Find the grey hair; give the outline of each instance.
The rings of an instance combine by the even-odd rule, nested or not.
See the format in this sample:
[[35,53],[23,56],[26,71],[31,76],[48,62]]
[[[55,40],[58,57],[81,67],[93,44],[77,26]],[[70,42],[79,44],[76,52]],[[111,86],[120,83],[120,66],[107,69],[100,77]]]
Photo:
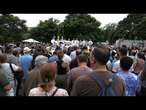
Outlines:
[[37,66],[48,63],[48,57],[42,55],[38,55],[35,59],[35,66]]

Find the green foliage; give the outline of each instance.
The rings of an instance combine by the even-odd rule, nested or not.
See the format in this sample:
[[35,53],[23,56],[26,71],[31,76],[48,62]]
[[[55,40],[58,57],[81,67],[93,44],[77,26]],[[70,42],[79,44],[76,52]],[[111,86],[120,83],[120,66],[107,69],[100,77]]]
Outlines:
[[85,39],[86,40],[93,39],[91,40],[96,40],[96,41],[101,39],[100,32],[101,34],[101,30],[99,29],[100,23],[100,22],[95,19],[96,18],[89,16],[91,15],[85,14],[68,14],[70,15],[66,16],[66,18],[63,23],[60,24],[60,32],[62,36],[63,34],[64,38],[68,39],[68,38],[70,39],[77,38],[81,40]]
[[113,24],[108,24],[105,26],[104,27],[102,30],[103,31],[102,35],[103,34],[105,40],[107,40],[111,43],[114,43],[116,41],[112,38],[114,38],[116,32],[117,26],[117,24],[111,23]]
[[135,32],[137,39],[144,40],[146,40],[146,13],[143,18],[139,24],[135,27],[136,32]]
[[4,15],[0,15],[0,42],[10,42],[15,41],[15,42],[30,38],[33,38],[39,41],[47,42],[51,42],[50,41],[55,34],[56,38],[58,36],[62,36],[66,39],[76,39],[76,38],[80,40],[91,40],[95,42],[100,42],[108,40],[110,43],[114,43],[116,40],[121,38],[128,39],[135,39],[146,40],[146,14],[129,14],[126,18],[122,20],[117,24],[108,24],[104,27],[103,28],[99,28],[100,24],[100,22],[98,21],[93,17],[87,14],[70,14],[66,16],[65,20],[61,23],[60,24],[58,20],[51,18],[49,19],[44,21],[40,21],[40,22],[37,26],[32,28],[28,30],[28,28],[25,23],[27,22],[24,20],[22,20],[17,17],[10,14],[6,14]]
[[130,14],[127,16],[128,17],[119,22],[117,28],[116,32],[116,36],[114,36],[114,39],[122,38],[127,39],[146,39],[145,35],[146,37],[145,31],[146,29],[143,27],[145,27],[145,23],[146,19],[145,20],[146,15],[144,14]]
[[22,34],[26,32],[27,30],[27,28],[25,24],[26,22],[25,20],[21,20],[17,17],[9,14],[4,14],[6,15],[1,15],[0,18],[0,38],[1,42],[9,42],[13,41],[17,42],[15,41],[20,41],[22,38]]
[[39,41],[48,42],[51,40],[54,35],[57,36],[58,34],[58,25],[59,21],[58,20],[54,20],[53,18],[48,19],[50,20],[40,21],[40,22],[37,27],[32,28],[30,32],[31,33],[31,37]]

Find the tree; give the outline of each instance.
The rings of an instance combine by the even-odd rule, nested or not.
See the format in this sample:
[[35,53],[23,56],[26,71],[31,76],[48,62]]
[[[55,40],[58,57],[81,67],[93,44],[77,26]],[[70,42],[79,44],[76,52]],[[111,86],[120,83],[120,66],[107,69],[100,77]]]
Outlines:
[[37,27],[35,27],[30,30],[31,36],[33,38],[39,41],[47,42],[51,42],[50,41],[54,35],[57,36],[58,36],[58,30],[59,32],[58,27],[58,25],[59,21],[55,19],[51,18],[49,20],[41,21],[40,22]]
[[10,14],[4,14],[6,15],[1,15],[0,18],[0,38],[1,42],[6,42],[4,43],[9,42],[16,41],[14,42],[19,41],[22,39],[23,32],[24,34],[27,30],[27,28],[25,24],[26,22],[25,20],[21,20],[17,17]]
[[60,34],[66,38],[66,39],[71,38],[69,39],[77,38],[81,40],[83,40],[83,39],[87,40],[91,39],[95,41],[95,40],[98,41],[96,40],[101,40],[101,35],[100,37],[101,32],[100,28],[99,30],[100,22],[95,19],[96,18],[89,16],[91,15],[85,14],[70,14],[67,16],[66,17],[63,23],[60,24]]
[[113,37],[115,34],[117,26],[117,24],[113,23],[112,24],[108,24],[105,26],[104,26],[102,30],[103,30],[103,35],[105,40],[107,40],[111,43],[114,43],[114,39],[113,38],[115,37]]
[[142,21],[138,23],[138,24],[135,28],[136,32],[135,33],[137,37],[137,39],[144,40],[146,40],[146,14],[145,14],[142,20],[140,20]]
[[24,33],[22,36],[22,40],[28,39],[32,37],[31,36],[30,32],[26,32],[28,33]]
[[143,32],[145,31],[144,28],[142,29],[141,26],[143,27],[144,25],[143,26],[145,14],[129,14],[126,18],[119,22],[117,27],[116,34],[114,37],[115,40],[120,38],[129,39],[141,39],[142,36],[139,36],[138,32],[139,34],[138,29],[141,29],[143,30],[140,31]]

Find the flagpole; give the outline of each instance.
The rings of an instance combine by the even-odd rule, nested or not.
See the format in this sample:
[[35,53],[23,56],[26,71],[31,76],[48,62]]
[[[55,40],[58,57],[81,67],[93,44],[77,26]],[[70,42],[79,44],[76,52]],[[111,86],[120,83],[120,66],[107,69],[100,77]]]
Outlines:
[[58,47],[59,45],[59,25],[58,27]]
[[57,39],[58,43],[58,47],[59,45],[59,34],[58,37],[58,41]]

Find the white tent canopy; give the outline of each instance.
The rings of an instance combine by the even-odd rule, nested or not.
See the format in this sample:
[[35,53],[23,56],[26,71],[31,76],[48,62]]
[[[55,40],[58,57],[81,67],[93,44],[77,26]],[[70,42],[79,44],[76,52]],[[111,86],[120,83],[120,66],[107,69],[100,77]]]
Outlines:
[[39,41],[35,40],[30,38],[30,39],[23,40],[23,42],[27,42],[34,43],[39,43]]

